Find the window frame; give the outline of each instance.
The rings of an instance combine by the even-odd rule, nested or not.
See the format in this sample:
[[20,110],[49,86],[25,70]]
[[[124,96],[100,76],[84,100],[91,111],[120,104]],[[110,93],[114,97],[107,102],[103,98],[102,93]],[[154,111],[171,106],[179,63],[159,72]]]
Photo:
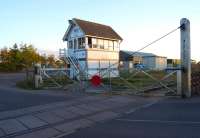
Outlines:
[[73,49],[73,40],[70,40],[68,43],[68,49]]
[[98,39],[97,44],[98,42],[99,49],[104,49],[104,39]]

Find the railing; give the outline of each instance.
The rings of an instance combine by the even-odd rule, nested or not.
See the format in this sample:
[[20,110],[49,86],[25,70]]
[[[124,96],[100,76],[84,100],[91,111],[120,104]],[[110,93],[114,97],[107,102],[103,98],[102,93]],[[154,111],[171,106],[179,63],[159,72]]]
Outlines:
[[63,58],[68,56],[68,52],[66,48],[62,49],[59,49],[59,58]]
[[69,54],[67,50],[68,49],[60,49],[59,56],[61,58],[65,60],[65,62],[66,62],[71,65],[70,70],[71,72],[75,71],[75,75],[71,77],[74,77],[78,80],[80,81],[81,80],[83,76],[87,76],[87,72],[86,72],[81,68],[82,66],[75,54]]
[[[59,88],[63,87],[63,86],[60,81],[62,78],[62,76],[67,76],[64,78],[69,78],[69,69],[67,68],[41,68],[40,72],[41,78],[42,76],[43,84],[44,84],[46,88],[54,87],[55,88]],[[63,81],[62,82],[63,84]]]

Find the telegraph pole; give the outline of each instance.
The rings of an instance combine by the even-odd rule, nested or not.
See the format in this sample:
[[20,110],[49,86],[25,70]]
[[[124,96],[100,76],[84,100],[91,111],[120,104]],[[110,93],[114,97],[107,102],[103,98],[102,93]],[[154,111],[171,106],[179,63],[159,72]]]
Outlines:
[[181,84],[180,82],[181,88],[181,94],[183,98],[187,98],[191,97],[191,58],[190,41],[190,21],[188,19],[184,18],[182,18],[180,22],[181,28],[180,26],[181,40],[181,72]]

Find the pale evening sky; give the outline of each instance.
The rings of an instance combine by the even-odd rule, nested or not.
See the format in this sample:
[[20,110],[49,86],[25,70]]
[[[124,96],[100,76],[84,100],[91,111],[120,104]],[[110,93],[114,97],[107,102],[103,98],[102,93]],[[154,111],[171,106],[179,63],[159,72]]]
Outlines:
[[[199,43],[200,21],[200,0],[0,0],[0,48],[6,46],[10,47],[15,43],[32,43],[38,50],[57,51],[61,48],[67,47],[65,43],[61,40],[68,26],[68,20],[72,18],[79,18],[109,25],[115,29],[124,40],[121,45],[121,49],[132,50],[136,50],[175,28],[179,26],[180,19],[184,17],[189,19],[191,23],[191,41],[192,59],[200,60],[200,47]],[[173,34],[144,50],[142,52],[151,52],[161,56],[166,56],[170,58],[179,58],[180,52],[180,33],[179,30]]]

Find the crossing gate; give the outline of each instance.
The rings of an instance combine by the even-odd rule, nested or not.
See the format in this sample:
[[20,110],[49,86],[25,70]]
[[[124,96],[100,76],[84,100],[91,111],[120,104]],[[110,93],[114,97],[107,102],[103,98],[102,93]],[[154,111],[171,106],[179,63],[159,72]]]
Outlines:
[[73,80],[69,79],[69,69],[67,68],[48,68],[42,67],[44,68],[40,68],[40,75],[42,79],[42,84],[44,88],[61,88],[66,87],[64,86],[70,83],[73,83]]
[[[60,53],[65,61],[71,66],[70,69],[72,69],[75,74],[75,78],[73,80],[77,81],[86,92],[101,92],[118,93],[122,94],[125,93],[139,95],[152,95],[157,94],[158,96],[173,95],[180,95],[184,97],[191,97],[191,73],[190,42],[190,21],[184,18],[181,21],[180,26],[174,29],[168,33],[155,40],[141,48],[132,54],[133,55],[152,45],[176,31],[180,29],[181,35],[181,63],[179,67],[173,68],[168,68],[164,70],[154,70],[147,68],[136,67],[129,69],[122,68],[119,62],[112,64],[103,69],[99,68],[97,74],[89,74],[88,69],[86,68],[81,68],[81,63],[76,57],[67,55],[66,50],[62,53]],[[51,76],[54,76],[53,70],[46,69],[42,69],[42,75],[48,78],[55,84],[59,87],[63,86]],[[93,85],[89,79],[96,75],[99,76],[101,80],[100,85]],[[113,66],[118,66],[118,74],[116,74],[116,68],[113,68]],[[60,73],[66,76],[68,75],[64,70]],[[71,78],[69,73],[68,77]],[[113,78],[113,74],[115,74]]]
[[116,72],[111,69],[107,69],[107,71],[103,70],[100,76],[102,80],[100,86],[95,86],[89,82],[91,84],[87,86],[86,90],[89,90],[89,92],[106,92],[114,94],[124,94],[145,95],[155,95],[155,94],[160,96],[171,95],[177,95],[177,75],[179,71],[178,69],[174,70],[170,69],[166,70],[154,70],[135,68],[126,70],[128,69],[119,68],[119,72],[118,77],[108,77],[110,73],[114,73]]
[[[133,55],[146,48],[166,37],[176,31],[180,29],[181,35],[181,63],[179,67],[173,68],[168,68],[164,70],[155,70],[144,68],[138,68],[136,67],[132,69],[125,69],[121,68],[119,62],[117,62],[109,66],[105,69],[99,69],[99,72],[92,75],[98,75],[102,78],[102,83],[98,86],[92,85],[90,81],[87,82],[85,87],[86,91],[93,92],[99,92],[122,93],[126,93],[140,95],[152,95],[157,94],[158,96],[173,95],[177,95],[185,97],[191,97],[191,73],[190,42],[190,21],[184,18],[181,21],[180,26],[174,29],[168,33],[157,39],[133,53]],[[116,74],[116,77],[109,77],[114,73],[112,66],[116,65],[118,66],[119,74]]]

